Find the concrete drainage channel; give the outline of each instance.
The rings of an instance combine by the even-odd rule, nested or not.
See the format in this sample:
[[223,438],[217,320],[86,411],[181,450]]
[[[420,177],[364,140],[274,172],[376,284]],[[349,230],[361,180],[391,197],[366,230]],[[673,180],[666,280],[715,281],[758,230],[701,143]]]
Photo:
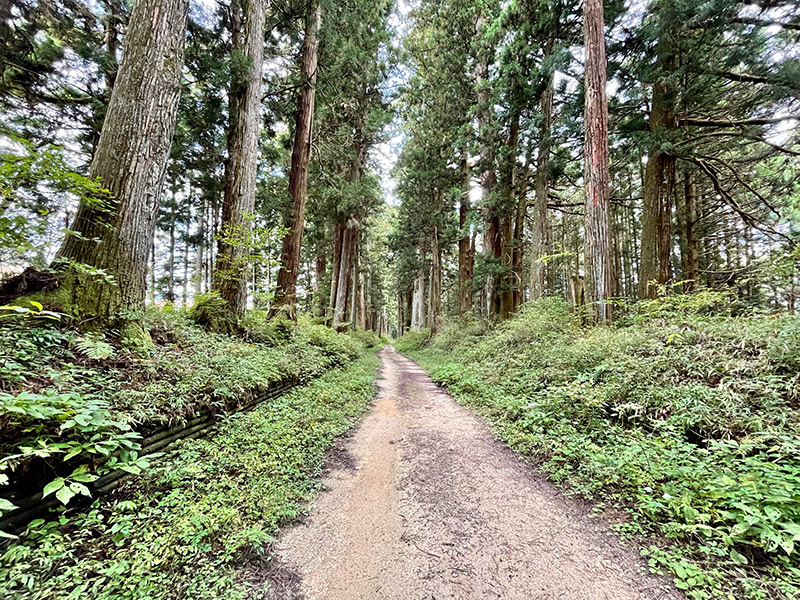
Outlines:
[[[239,409],[221,413],[215,413],[205,410],[196,417],[178,426],[160,428],[142,439],[139,455],[143,456],[164,450],[177,440],[201,437],[206,434],[216,425],[218,417],[222,414],[228,415],[251,410],[263,402],[280,396],[305,383],[295,378],[288,378],[274,384],[263,394],[254,399],[251,403]],[[0,517],[0,531],[17,534],[24,531],[30,521],[41,517],[60,503],[53,495],[43,498],[41,490],[20,498],[13,498],[13,488],[7,498],[19,508]],[[94,498],[107,493],[119,486],[130,474],[121,470],[115,470],[88,484]],[[86,498],[85,503],[91,501]]]

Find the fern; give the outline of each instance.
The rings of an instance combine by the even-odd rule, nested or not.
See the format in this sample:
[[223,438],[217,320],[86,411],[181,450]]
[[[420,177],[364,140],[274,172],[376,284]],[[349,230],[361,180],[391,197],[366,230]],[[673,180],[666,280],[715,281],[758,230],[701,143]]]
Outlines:
[[105,341],[102,335],[94,333],[89,333],[77,338],[75,342],[75,347],[85,356],[93,360],[101,360],[111,357],[114,353],[114,349],[112,345]]

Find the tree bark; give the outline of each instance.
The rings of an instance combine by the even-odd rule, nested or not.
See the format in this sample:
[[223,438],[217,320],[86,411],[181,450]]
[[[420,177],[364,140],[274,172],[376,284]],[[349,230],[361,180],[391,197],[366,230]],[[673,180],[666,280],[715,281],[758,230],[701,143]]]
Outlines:
[[196,303],[203,290],[204,261],[205,231],[205,220],[206,206],[201,206],[199,211],[199,219],[197,239],[198,240],[195,258],[194,289],[194,300]]
[[187,220],[183,238],[183,271],[182,292],[181,303],[183,307],[187,307],[188,299],[189,275],[190,248],[189,245],[189,235],[190,221]]
[[595,322],[604,323],[611,320],[611,305],[607,302],[612,290],[612,271],[609,232],[609,210],[610,200],[609,179],[608,112],[606,93],[606,65],[603,6],[603,0],[584,0],[585,84],[585,272],[584,288],[587,302],[590,306],[590,316]]
[[651,283],[664,284],[671,279],[671,217],[672,197],[675,184],[676,157],[664,149],[666,142],[664,138],[676,128],[675,103],[676,94],[673,85],[666,81],[673,67],[675,58],[667,40],[669,34],[663,33],[658,45],[657,68],[661,79],[653,85],[653,96],[649,124],[652,139],[646,167],[643,188],[642,223],[642,241],[639,280],[639,297],[644,298],[653,298],[658,290]]
[[[422,266],[420,266],[417,275],[415,282],[415,286],[413,294],[413,303],[411,317],[411,327],[414,331],[418,331],[423,327],[425,320],[425,275]],[[420,256],[420,265],[421,265],[422,258]]]
[[252,226],[251,216],[255,207],[256,184],[263,62],[263,53],[266,16],[264,0],[244,0],[244,19],[241,36],[234,33],[233,49],[248,61],[241,73],[234,73],[231,80],[228,166],[223,202],[221,235],[214,276],[214,287],[225,301],[231,314],[239,319],[245,312],[247,300],[247,272],[249,260]]
[[[500,237],[500,224],[498,216],[490,204],[492,192],[497,182],[497,176],[494,166],[495,152],[489,129],[492,121],[490,104],[491,92],[489,85],[489,64],[491,52],[486,49],[481,49],[475,63],[475,79],[477,91],[477,115],[481,193],[481,210],[485,221],[484,244],[484,252],[496,260],[500,260],[502,253],[502,245]],[[500,307],[497,282],[493,276],[488,275],[486,285],[486,307],[488,315],[497,315]],[[486,16],[480,15],[477,27],[480,32],[487,24]]]
[[361,313],[360,299],[361,293],[361,275],[359,249],[359,239],[358,232],[355,230],[352,257],[352,264],[351,283],[352,294],[350,300],[350,329],[355,330],[359,329]]
[[[514,270],[514,247],[517,241],[513,235],[516,214],[517,166],[517,157],[519,141],[520,117],[520,107],[514,107],[510,119],[509,133],[506,142],[506,157],[503,163],[501,185],[503,196],[503,214],[500,223],[499,233],[500,255],[503,272],[499,288],[496,292],[498,305],[498,316],[504,320],[509,318],[513,312],[515,290],[519,280]],[[519,94],[518,86],[515,82],[515,92]]]
[[686,171],[684,184],[685,196],[685,202],[684,219],[686,247],[687,254],[685,262],[685,276],[688,280],[686,286],[687,291],[695,291],[700,283],[698,243],[698,238],[695,226],[698,220],[697,201],[696,176],[694,170]]
[[442,259],[439,241],[439,236],[438,227],[434,226],[431,242],[431,257],[432,259],[430,281],[429,302],[430,307],[428,321],[432,333],[436,333],[439,328],[441,319],[442,272]]
[[459,229],[460,233],[458,263],[458,285],[459,315],[463,315],[472,309],[472,293],[471,289],[474,266],[474,250],[471,243],[471,238],[468,223],[468,219],[470,208],[470,168],[468,162],[466,148],[461,151],[460,169],[461,175],[461,192],[459,206]]
[[336,302],[340,267],[342,252],[343,237],[346,225],[340,222],[336,222],[334,226],[333,239],[333,254],[331,276],[331,282],[329,302],[329,309],[328,318],[332,319],[335,311]]
[[72,269],[65,275],[58,301],[64,309],[95,326],[110,326],[120,330],[122,337],[141,343],[150,343],[143,322],[148,257],[151,251],[168,157],[176,121],[183,59],[188,0],[139,0],[133,9],[126,37],[126,49],[116,78],[102,131],[90,170],[90,179],[98,178],[110,192],[111,200],[94,199],[81,202],[71,229],[57,255],[56,260],[85,264],[104,271],[116,281],[115,286],[85,275],[83,270]]
[[554,89],[554,76],[551,75],[540,100],[541,116],[535,183],[535,192],[533,208],[533,217],[530,295],[532,301],[544,295],[546,287],[546,266],[542,259],[548,254],[548,216],[547,209],[549,186],[549,166],[551,147]]
[[530,162],[531,158],[529,153],[524,172],[519,181],[516,191],[517,202],[513,236],[514,244],[512,248],[512,274],[514,275],[512,312],[517,312],[521,308],[524,298],[523,272],[524,250],[524,234],[525,220],[528,208],[528,193]]
[[358,215],[352,214],[343,232],[339,270],[337,281],[337,287],[336,300],[334,306],[334,315],[333,322],[334,326],[340,325],[344,323],[348,316],[353,261],[358,230]]
[[[175,255],[176,239],[175,235],[176,213],[174,206],[171,210],[169,232],[169,245],[167,283],[167,301],[174,303],[176,298],[175,293]],[[173,202],[174,200],[174,193],[173,195]]]
[[298,99],[294,145],[289,176],[289,192],[291,199],[291,209],[285,220],[285,227],[289,230],[283,242],[281,267],[278,274],[277,285],[271,316],[282,309],[290,319],[297,320],[297,306],[296,289],[299,270],[305,211],[308,170],[311,153],[311,148],[317,73],[318,37],[321,14],[319,2],[312,2],[306,20],[305,34],[302,55],[302,75],[304,83]]
[[323,296],[323,282],[327,269],[327,257],[320,249],[320,253],[316,256],[315,263],[315,278],[314,283],[316,296],[314,300],[316,317],[324,317],[326,309],[326,300]]

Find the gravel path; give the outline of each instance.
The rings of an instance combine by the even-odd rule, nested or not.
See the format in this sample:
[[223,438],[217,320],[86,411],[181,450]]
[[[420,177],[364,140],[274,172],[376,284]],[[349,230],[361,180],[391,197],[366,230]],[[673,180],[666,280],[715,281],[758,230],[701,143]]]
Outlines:
[[645,574],[641,557],[621,546],[602,525],[588,518],[581,504],[566,498],[493,436],[486,424],[433,384],[429,377],[412,361],[387,348],[380,353],[383,363],[378,399],[360,427],[335,453],[324,483],[326,489],[312,505],[309,518],[280,535],[272,568],[270,597],[283,600],[441,600],[445,599],[570,600],[672,600],[681,598],[668,583]]

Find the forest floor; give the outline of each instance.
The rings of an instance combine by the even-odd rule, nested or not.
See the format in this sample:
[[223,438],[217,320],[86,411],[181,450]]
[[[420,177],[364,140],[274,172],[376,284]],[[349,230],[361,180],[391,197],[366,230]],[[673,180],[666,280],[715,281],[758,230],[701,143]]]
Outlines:
[[378,398],[361,426],[332,453],[322,493],[311,507],[308,517],[279,536],[269,574],[271,598],[287,600],[422,599],[539,599],[676,599],[682,597],[669,582],[649,575],[643,558],[620,544],[602,520],[590,518],[591,506],[563,496],[552,484],[494,437],[487,424],[438,388],[417,364],[388,347],[380,353],[382,364]]

